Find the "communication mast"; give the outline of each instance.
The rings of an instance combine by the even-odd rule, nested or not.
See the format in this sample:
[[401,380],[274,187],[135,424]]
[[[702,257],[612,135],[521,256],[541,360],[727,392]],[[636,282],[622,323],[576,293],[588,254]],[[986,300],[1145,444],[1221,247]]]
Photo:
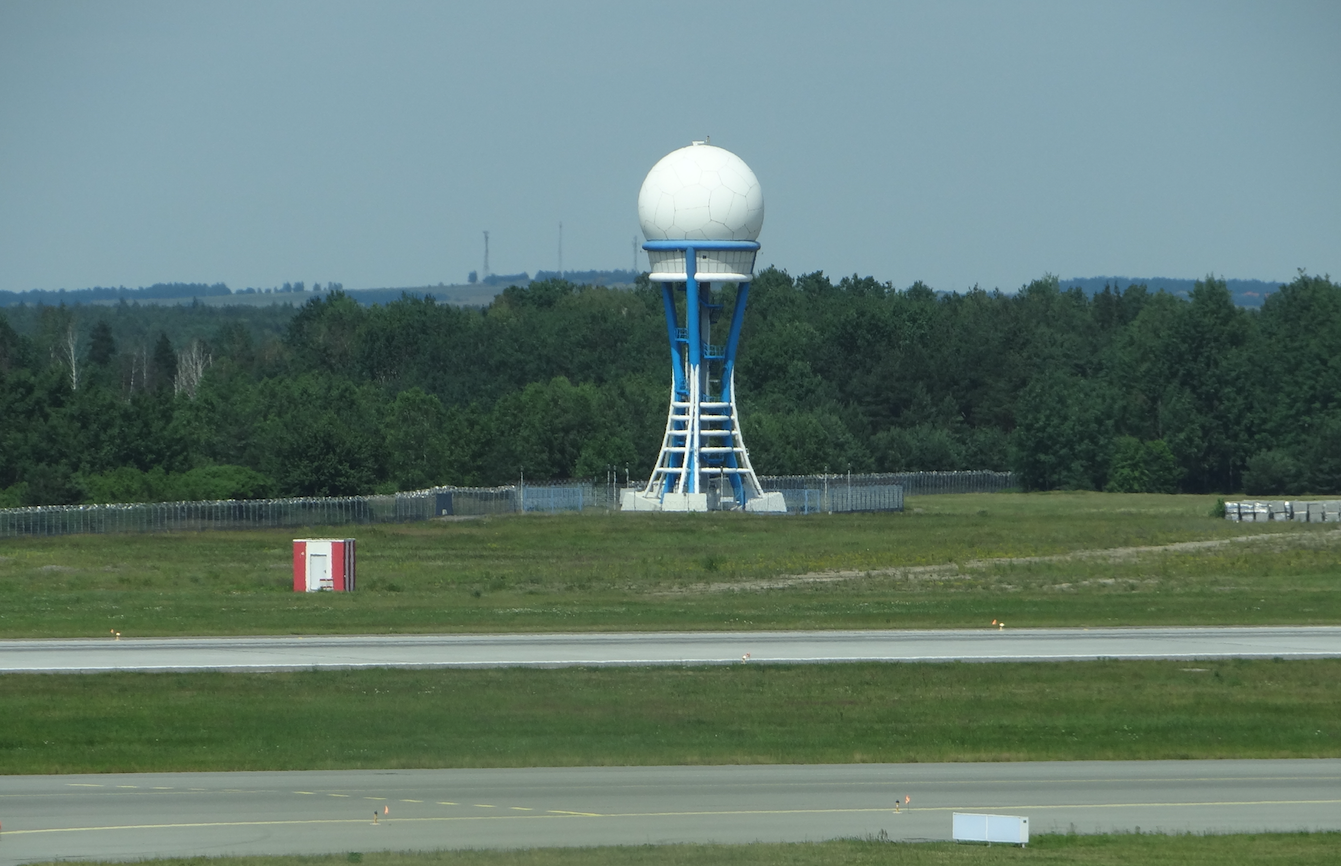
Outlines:
[[484,254],[482,275],[485,279],[490,275],[489,264],[489,230],[483,231],[484,243]]

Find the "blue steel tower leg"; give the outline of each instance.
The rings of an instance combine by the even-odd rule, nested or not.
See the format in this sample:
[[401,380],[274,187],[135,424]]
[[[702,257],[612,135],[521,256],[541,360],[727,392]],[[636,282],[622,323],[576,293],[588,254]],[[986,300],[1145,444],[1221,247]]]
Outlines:
[[[734,371],[736,356],[750,284],[748,281],[738,284],[736,299],[723,364],[721,400],[733,407],[732,415],[735,416]],[[733,494],[740,508],[744,508],[746,501],[745,487],[738,472],[730,476],[732,485]],[[728,465],[733,468],[740,468],[737,456],[734,450],[728,456]]]
[[[694,511],[723,508],[780,513],[786,510],[781,494],[762,490],[743,442],[735,398],[734,371],[757,243],[750,241],[685,241],[649,241],[643,248],[659,253],[660,269],[654,268],[653,278],[660,282],[672,365],[671,399],[661,451],[651,479],[641,492],[627,491],[621,505],[624,509]],[[738,286],[726,345],[712,344],[713,317],[722,308],[714,299],[714,283],[736,282]],[[676,292],[681,284],[685,293],[684,327],[678,321]],[[708,270],[700,272],[700,259],[708,263]],[[714,486],[721,496],[710,500]],[[683,261],[683,271],[678,271],[675,261]]]
[[698,437],[699,418],[698,405],[701,401],[703,381],[700,368],[702,355],[701,314],[701,302],[696,274],[696,252],[693,246],[685,248],[687,352],[688,356],[687,363],[689,425],[684,464],[678,492],[694,494],[700,493],[698,479],[701,468],[700,451]]
[[[669,469],[681,469],[684,463],[684,448],[687,436],[687,427],[676,415],[673,407],[678,403],[688,403],[688,391],[681,348],[685,342],[678,326],[672,282],[662,282],[662,296],[667,325],[671,359],[672,379],[672,410],[669,415],[667,429],[663,443],[663,453],[668,449]],[[678,477],[677,473],[666,473],[658,491],[658,497],[671,490]]]

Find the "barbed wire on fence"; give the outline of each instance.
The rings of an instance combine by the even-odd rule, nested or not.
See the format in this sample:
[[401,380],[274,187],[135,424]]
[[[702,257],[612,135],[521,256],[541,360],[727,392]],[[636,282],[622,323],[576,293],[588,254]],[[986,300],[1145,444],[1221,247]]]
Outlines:
[[979,493],[1000,492],[1018,488],[1018,481],[1013,472],[986,470],[928,471],[885,473],[850,473],[791,476],[760,476],[760,480],[766,489],[773,490],[840,488],[846,486],[854,488],[900,485],[908,496],[965,493]]
[[[495,514],[618,510],[619,494],[625,487],[608,481],[563,481],[520,484],[488,488],[436,487],[417,491],[364,496],[91,505],[40,506],[0,509],[0,538],[89,534],[250,529],[408,522],[447,517],[469,517]],[[854,475],[762,476],[760,480],[765,490],[783,492],[790,513],[902,511],[904,496],[944,493],[995,492],[1016,487],[1014,476],[1007,472],[922,472]]]

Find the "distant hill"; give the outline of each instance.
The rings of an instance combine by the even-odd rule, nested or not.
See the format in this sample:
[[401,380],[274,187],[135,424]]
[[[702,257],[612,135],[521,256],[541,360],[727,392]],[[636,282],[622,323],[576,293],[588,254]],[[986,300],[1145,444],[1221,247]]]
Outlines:
[[[403,293],[416,297],[431,295],[440,302],[466,306],[486,306],[508,285],[528,286],[532,281],[560,278],[558,271],[540,271],[533,278],[527,273],[490,275],[474,283],[430,286],[346,289],[338,282],[323,287],[315,283],[309,290],[303,282],[285,283],[282,287],[230,290],[226,284],[164,283],[133,289],[127,287],[48,290],[37,289],[23,292],[0,291],[0,308],[19,305],[107,305],[121,302],[177,305],[198,302],[211,306],[267,306],[282,304],[300,306],[317,293],[339,289],[363,305],[388,303],[399,299]],[[630,270],[563,271],[562,278],[574,283],[604,286],[623,286],[635,284],[638,274]]]
[[637,280],[639,273],[631,270],[594,270],[580,271],[566,270],[562,272],[541,270],[532,279],[536,281],[560,278],[579,285],[608,286],[633,285]]
[[[1075,278],[1059,281],[1062,288],[1079,287],[1091,296],[1102,291],[1107,286],[1119,291],[1133,284],[1144,284],[1152,292],[1163,290],[1171,294],[1185,297],[1191,294],[1197,280],[1156,277],[1152,278],[1136,278],[1099,276],[1086,278]],[[1236,305],[1243,307],[1260,307],[1268,295],[1278,290],[1283,283],[1258,280],[1225,279],[1226,284]]]
[[523,272],[516,274],[491,274],[478,281],[484,285],[495,286],[524,285],[529,283],[531,279],[527,272]]
[[56,306],[62,303],[69,305],[99,302],[115,302],[123,299],[129,301],[154,301],[229,296],[232,292],[225,283],[217,283],[212,285],[191,283],[158,283],[151,286],[132,289],[125,287],[99,287],[71,290],[48,290],[36,289],[20,292],[0,291],[0,307],[23,304]]

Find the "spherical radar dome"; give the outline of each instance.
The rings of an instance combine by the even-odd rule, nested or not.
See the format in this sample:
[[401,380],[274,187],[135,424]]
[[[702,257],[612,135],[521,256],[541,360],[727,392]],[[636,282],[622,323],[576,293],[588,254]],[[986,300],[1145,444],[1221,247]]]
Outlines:
[[703,143],[696,143],[672,152],[655,164],[644,181],[639,194],[638,211],[642,229],[647,240],[756,240],[763,224],[764,206],[760,184],[751,169],[736,155],[722,148]]

